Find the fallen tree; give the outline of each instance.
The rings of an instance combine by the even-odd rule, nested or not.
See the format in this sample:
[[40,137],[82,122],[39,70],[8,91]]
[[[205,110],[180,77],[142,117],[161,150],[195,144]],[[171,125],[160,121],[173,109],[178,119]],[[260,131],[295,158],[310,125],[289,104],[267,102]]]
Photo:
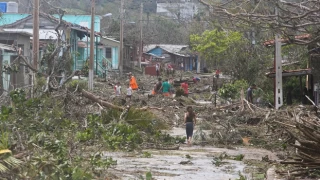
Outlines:
[[[102,99],[104,98],[95,95],[87,91],[82,89],[81,92],[82,95],[87,98],[93,101],[94,102],[98,103],[103,106],[114,109],[121,111],[123,111],[127,108],[119,106],[118,106],[104,100]],[[138,110],[147,110],[152,109],[159,110],[163,110],[163,108],[153,107],[145,106],[141,108],[135,108]]]
[[297,152],[296,156],[290,161],[284,161],[280,164],[287,164],[295,166],[295,169],[291,170],[290,173],[292,176],[301,177],[311,176],[320,177],[320,150],[319,152],[320,146],[320,126],[319,119],[315,120],[305,119],[300,118],[300,122],[296,122],[292,131],[288,128],[292,128],[292,126],[288,126],[287,130],[296,141],[296,143],[290,143],[290,145],[296,148]]

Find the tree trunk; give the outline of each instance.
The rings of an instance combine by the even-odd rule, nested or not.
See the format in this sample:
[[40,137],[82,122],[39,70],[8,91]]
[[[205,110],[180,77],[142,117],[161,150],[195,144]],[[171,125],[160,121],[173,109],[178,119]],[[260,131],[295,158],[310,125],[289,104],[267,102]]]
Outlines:
[[101,100],[101,98],[100,98],[97,96],[96,96],[89,92],[84,90],[81,91],[81,92],[83,96],[89,99],[102,105],[103,106],[115,109],[122,111],[124,110],[124,108],[119,106],[117,106],[111,103]]

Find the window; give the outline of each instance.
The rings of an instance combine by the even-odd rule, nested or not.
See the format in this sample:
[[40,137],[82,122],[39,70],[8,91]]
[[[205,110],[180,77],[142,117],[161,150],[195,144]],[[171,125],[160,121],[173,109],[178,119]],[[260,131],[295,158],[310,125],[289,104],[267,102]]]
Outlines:
[[112,52],[111,48],[106,48],[106,52],[105,57],[109,59],[112,58]]

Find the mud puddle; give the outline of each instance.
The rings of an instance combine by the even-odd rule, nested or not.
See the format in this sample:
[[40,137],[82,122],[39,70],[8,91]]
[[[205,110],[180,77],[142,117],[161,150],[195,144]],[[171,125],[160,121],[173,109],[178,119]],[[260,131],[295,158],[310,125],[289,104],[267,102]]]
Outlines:
[[[259,160],[265,155],[269,155],[269,159],[276,159],[275,155],[268,151],[260,149],[242,148],[234,150],[220,148],[195,146],[191,147],[184,145],[182,145],[179,150],[153,150],[145,151],[142,153],[115,153],[109,152],[105,153],[106,156],[111,157],[115,160],[117,160],[117,164],[114,168],[107,170],[121,179],[129,180],[130,179],[140,179],[140,176],[145,177],[145,174],[150,171],[154,179],[161,180],[200,180],[198,179],[207,180],[234,180],[240,178],[239,173],[247,177],[247,179],[253,179],[249,172],[247,166],[243,161],[239,161],[227,159],[222,160],[222,164],[216,167],[214,157],[218,157],[221,153],[225,153],[231,156],[236,156],[242,154],[244,155],[244,159]],[[148,157],[145,157],[147,153]]]
[[[141,179],[141,176],[145,178],[145,174],[150,171],[153,178],[159,180],[208,180],[233,180],[240,179],[240,174],[246,177],[247,180],[258,179],[252,175],[256,168],[253,165],[249,166],[244,163],[244,161],[261,161],[261,159],[267,155],[269,159],[273,161],[278,159],[275,154],[266,150],[247,147],[243,147],[232,149],[222,148],[218,148],[210,146],[188,146],[185,144],[181,144],[179,150],[146,150],[140,153],[106,152],[105,156],[111,157],[115,160],[117,160],[117,165],[107,171],[115,175],[120,179],[129,180]],[[242,160],[232,160],[232,158],[227,158],[216,164],[217,158],[222,154],[226,154],[230,157],[235,157],[240,155],[244,156]],[[184,136],[185,130],[182,128],[174,128],[173,130],[166,132],[174,136]]]

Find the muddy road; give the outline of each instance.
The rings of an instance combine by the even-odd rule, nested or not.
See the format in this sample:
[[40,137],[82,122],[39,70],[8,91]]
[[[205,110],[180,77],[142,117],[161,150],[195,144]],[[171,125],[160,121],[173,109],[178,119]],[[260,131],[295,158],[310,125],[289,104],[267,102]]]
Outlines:
[[[188,146],[185,144],[181,144],[179,150],[147,150],[137,153],[110,152],[106,152],[105,156],[111,157],[115,160],[117,160],[117,165],[107,171],[120,179],[128,180],[145,178],[147,172],[151,172],[153,178],[159,180],[207,180],[233,180],[240,179],[241,174],[249,180],[265,179],[267,169],[260,168],[258,164],[266,155],[270,161],[276,162],[278,159],[276,155],[272,152],[267,150],[247,147],[240,147],[231,149],[223,148],[218,148],[211,146],[196,146],[198,145]],[[184,135],[184,128],[176,128],[167,132],[174,136],[180,136]],[[219,157],[224,154],[228,156],[220,161]],[[234,157],[238,157],[243,155],[243,159],[234,160]]]

